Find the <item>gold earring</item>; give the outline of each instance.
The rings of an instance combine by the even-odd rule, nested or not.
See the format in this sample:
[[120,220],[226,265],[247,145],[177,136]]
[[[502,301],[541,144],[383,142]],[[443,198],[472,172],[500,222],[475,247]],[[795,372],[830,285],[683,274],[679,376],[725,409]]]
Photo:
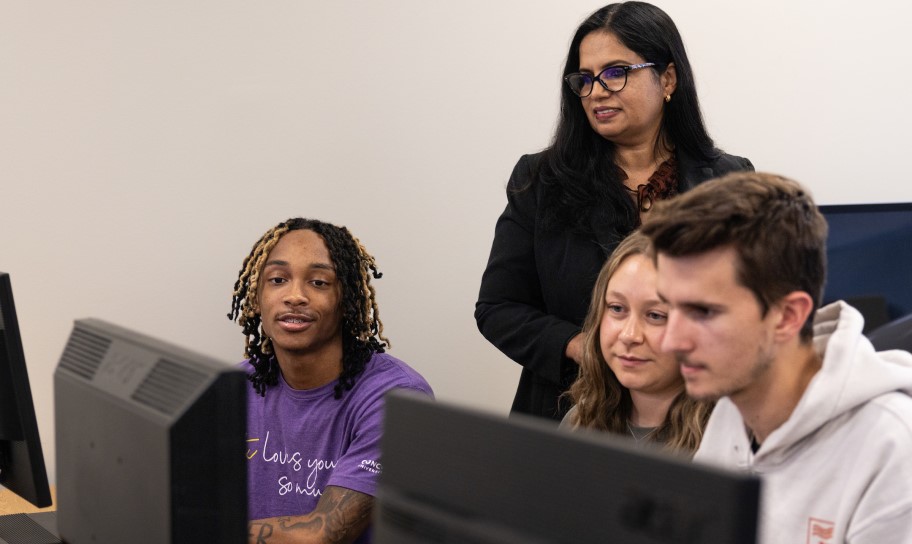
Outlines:
[[670,94],[666,94],[665,97],[665,102],[668,103],[669,103],[671,99],[671,95]]

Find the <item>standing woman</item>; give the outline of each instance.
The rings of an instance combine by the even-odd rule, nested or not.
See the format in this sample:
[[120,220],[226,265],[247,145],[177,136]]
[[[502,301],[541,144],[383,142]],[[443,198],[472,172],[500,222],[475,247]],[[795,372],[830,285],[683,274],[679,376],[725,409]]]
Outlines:
[[592,293],[590,308],[583,327],[584,343],[579,375],[566,394],[574,405],[563,419],[562,426],[600,430],[630,437],[637,443],[661,444],[667,450],[692,456],[698,447],[714,403],[688,398],[675,353],[661,353],[660,346],[668,320],[668,306],[659,297],[656,290],[656,270],[649,252],[650,240],[636,231],[619,244],[601,270]]
[[490,257],[483,276],[475,316],[480,331],[492,343],[524,368],[511,410],[561,420],[569,406],[559,399],[576,377],[582,354],[581,326],[598,271],[617,244],[646,218],[653,203],[687,190],[697,184],[735,170],[753,170],[750,160],[721,153],[707,134],[698,103],[694,78],[681,38],[672,20],[660,9],[645,2],[624,2],[601,7],[581,24],[571,42],[564,71],[559,122],[551,146],[538,154],[521,156],[507,185],[507,206],[497,222]]

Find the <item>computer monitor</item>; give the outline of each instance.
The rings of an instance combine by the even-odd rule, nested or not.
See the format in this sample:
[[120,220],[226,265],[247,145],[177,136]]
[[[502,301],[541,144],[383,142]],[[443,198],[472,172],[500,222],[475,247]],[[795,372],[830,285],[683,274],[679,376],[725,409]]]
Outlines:
[[69,544],[93,544],[114,543],[147,544],[217,542],[221,544],[247,543],[246,420],[246,377],[239,368],[97,319],[76,320],[54,375],[57,466],[57,525],[61,539]]
[[824,303],[842,299],[859,309],[865,317],[865,333],[912,313],[912,203],[825,205],[819,207],[829,226],[827,249],[828,271],[824,294]]
[[50,506],[52,502],[36,418],[11,285],[10,276],[0,271],[0,484],[39,508]]
[[652,544],[675,543],[704,544],[732,543],[749,544],[756,541],[760,483],[755,475],[734,473],[696,464],[657,451],[637,449],[625,439],[608,434],[560,429],[552,422],[519,415],[508,419],[442,403],[401,392],[386,395],[380,478],[374,513],[374,544],[428,544],[433,543],[512,544],[597,543]]
[[905,317],[895,320],[874,330],[867,335],[872,344],[877,351],[897,349],[912,352],[912,314]]

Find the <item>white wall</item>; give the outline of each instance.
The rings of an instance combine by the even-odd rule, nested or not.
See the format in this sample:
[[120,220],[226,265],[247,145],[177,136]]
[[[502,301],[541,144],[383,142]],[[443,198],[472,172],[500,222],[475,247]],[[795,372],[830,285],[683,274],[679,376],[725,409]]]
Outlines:
[[[311,216],[348,226],[377,258],[385,277],[377,283],[381,312],[395,354],[424,373],[441,398],[506,414],[520,368],[497,352],[477,332],[472,313],[495,222],[505,202],[504,183],[518,155],[545,147],[555,120],[561,67],[573,29],[600,2],[503,0],[349,2],[212,0],[36,2],[0,0],[0,269],[11,273],[46,455],[54,479],[52,374],[75,317],[99,317],[232,362],[241,359],[243,339],[237,326],[227,320],[231,289],[242,259],[263,230],[292,215]],[[782,172],[808,184],[821,203],[912,200],[903,178],[911,117],[905,24],[911,9],[893,0],[859,3],[786,0],[746,3],[715,0],[666,0],[659,3],[678,22],[697,74],[701,99],[710,130],[722,148],[751,158],[759,169]]]

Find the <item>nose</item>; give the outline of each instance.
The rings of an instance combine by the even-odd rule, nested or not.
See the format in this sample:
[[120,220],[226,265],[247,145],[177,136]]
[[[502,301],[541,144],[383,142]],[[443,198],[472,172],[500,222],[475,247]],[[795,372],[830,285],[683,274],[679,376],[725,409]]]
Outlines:
[[643,332],[639,320],[634,317],[629,317],[625,322],[618,338],[625,344],[629,344],[642,343],[643,339]]
[[289,286],[284,295],[283,300],[285,304],[294,306],[297,305],[306,304],[309,302],[309,298],[307,294],[306,285],[304,282],[292,281]]
[[669,311],[665,329],[660,346],[661,351],[667,353],[684,353],[690,351],[692,348],[691,342],[687,339],[686,328],[686,324],[683,319],[677,311]]
[[604,82],[597,78],[593,83],[593,87],[591,92],[589,96],[591,98],[596,96],[600,94],[608,95],[612,94],[612,91],[608,90]]

